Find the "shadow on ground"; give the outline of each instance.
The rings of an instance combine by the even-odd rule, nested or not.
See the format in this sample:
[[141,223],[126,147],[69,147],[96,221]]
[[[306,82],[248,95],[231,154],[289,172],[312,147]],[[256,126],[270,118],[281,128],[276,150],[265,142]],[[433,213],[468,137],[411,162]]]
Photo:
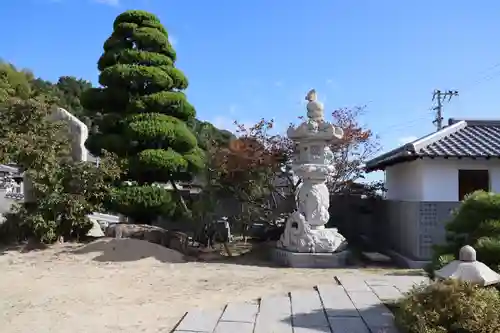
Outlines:
[[[244,249],[243,251],[237,251],[233,257],[228,257],[217,252],[212,254],[206,258],[200,257],[198,261],[213,263],[217,263],[233,265],[251,266],[280,268],[287,268],[276,263],[271,256],[271,251],[274,246],[275,242],[249,242],[244,246],[240,244],[231,244],[231,246],[239,247],[239,250]],[[352,258],[349,259],[349,263],[344,267],[339,267],[349,269],[358,268],[366,270],[393,270],[400,269],[393,263],[382,263],[370,262],[359,257],[354,254]],[[409,274],[404,274],[410,270],[406,270],[397,275],[407,275]]]
[[[287,324],[291,322],[294,329],[299,328],[307,329],[308,332],[329,333],[341,332],[372,333],[396,333],[392,311],[384,305],[377,305],[362,310],[360,314],[357,310],[345,309],[340,310],[334,309],[317,310],[309,313],[300,313],[284,319],[281,321]],[[371,327],[371,331],[368,327],[369,323]]]
[[74,246],[75,244],[82,245],[87,244],[96,240],[101,239],[97,237],[86,237],[77,241],[72,240],[62,243],[56,242],[52,244],[44,244],[37,241],[31,240],[14,243],[15,242],[4,243],[0,243],[0,255],[4,255],[8,252],[28,253],[33,252],[46,250],[54,247],[63,246]]
[[31,242],[25,242],[21,243],[8,245],[4,244],[0,245],[0,255],[4,255],[8,252],[15,251],[21,253],[27,253],[35,251],[40,251],[44,250],[48,248],[48,246],[44,244]]

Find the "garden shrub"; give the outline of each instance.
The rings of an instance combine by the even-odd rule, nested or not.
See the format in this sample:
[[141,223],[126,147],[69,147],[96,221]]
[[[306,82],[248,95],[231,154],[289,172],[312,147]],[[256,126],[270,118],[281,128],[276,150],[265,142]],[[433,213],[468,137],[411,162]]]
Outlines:
[[435,270],[439,269],[451,261],[455,260],[461,247],[465,245],[469,245],[475,248],[478,260],[482,261],[492,269],[498,271],[500,264],[500,194],[490,193],[482,191],[476,191],[465,198],[462,204],[454,211],[451,219],[446,226],[446,244],[439,246],[435,246],[432,263],[425,269],[432,278]]
[[175,202],[171,191],[154,185],[132,186],[128,186],[124,185],[113,189],[110,196],[104,204],[106,209],[112,212],[120,213],[129,217],[136,223],[152,224],[158,216],[171,216],[175,213],[177,206]]
[[500,333],[500,293],[494,288],[485,288],[455,280],[446,280],[433,283],[427,286],[419,286],[410,291],[407,296],[398,303],[395,311],[396,323],[403,332],[411,333]]

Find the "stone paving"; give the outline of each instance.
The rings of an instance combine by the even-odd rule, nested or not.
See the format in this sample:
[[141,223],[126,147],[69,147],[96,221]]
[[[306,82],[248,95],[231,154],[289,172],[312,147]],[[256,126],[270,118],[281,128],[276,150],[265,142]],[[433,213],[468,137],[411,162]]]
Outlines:
[[397,333],[392,312],[383,304],[389,301],[398,299],[414,285],[427,282],[427,278],[420,276],[407,276],[352,274],[344,274],[332,278],[332,284],[324,285],[319,285],[309,290],[292,291],[287,295],[264,297],[256,301],[245,303],[229,303],[226,307],[216,310],[207,310],[197,309],[187,313],[182,319],[173,332],[178,333]]

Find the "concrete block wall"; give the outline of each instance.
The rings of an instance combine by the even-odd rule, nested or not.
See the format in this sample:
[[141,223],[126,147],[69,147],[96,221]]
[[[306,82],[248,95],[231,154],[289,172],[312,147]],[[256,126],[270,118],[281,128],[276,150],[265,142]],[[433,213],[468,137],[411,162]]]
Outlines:
[[432,245],[441,244],[445,241],[445,225],[451,217],[451,213],[461,202],[419,202],[397,201],[387,200],[387,207],[388,212],[386,221],[381,226],[382,229],[380,233],[388,249],[396,252],[412,260],[429,260],[432,255]]
[[443,244],[446,239],[445,225],[450,221],[453,210],[459,206],[460,202],[420,202],[419,235],[419,246],[417,256],[422,259],[430,259],[432,256],[432,246],[435,244]]
[[418,246],[418,238],[414,236],[418,234],[418,208],[419,206],[417,202],[395,201],[387,201],[387,219],[381,227],[381,237],[383,238],[381,244],[385,244],[389,250],[395,251],[400,254],[406,256],[410,256]]

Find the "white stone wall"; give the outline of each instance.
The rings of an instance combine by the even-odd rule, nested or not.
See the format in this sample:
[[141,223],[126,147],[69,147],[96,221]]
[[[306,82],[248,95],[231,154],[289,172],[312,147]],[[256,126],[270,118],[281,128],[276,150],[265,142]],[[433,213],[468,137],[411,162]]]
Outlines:
[[85,142],[88,137],[88,129],[86,125],[81,121],[73,115],[66,110],[61,108],[55,108],[53,114],[51,115],[51,119],[56,120],[63,120],[68,124],[69,136],[71,140],[72,150],[72,155],[75,160],[80,161],[88,161],[88,152],[85,146]]

